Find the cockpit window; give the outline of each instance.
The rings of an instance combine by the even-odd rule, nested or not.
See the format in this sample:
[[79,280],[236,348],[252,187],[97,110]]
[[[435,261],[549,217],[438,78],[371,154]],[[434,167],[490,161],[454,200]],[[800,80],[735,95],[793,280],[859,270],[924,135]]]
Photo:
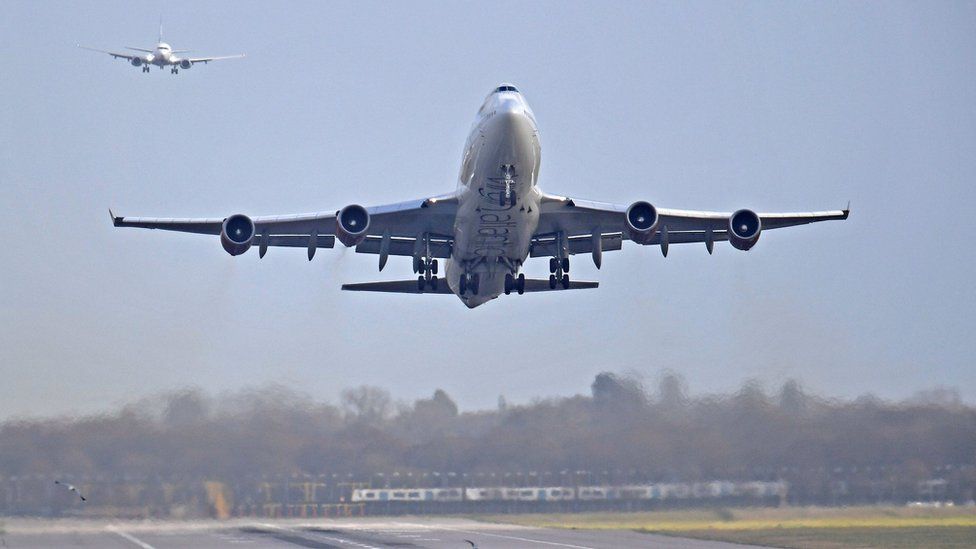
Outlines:
[[496,88],[495,92],[504,92],[508,91],[517,93],[518,91],[516,87],[508,85],[504,85],[497,88]]

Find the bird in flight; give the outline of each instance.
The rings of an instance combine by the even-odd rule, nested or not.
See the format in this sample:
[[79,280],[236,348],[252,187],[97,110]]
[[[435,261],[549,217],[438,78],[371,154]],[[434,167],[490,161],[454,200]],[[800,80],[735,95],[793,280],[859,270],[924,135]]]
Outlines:
[[65,487],[69,491],[75,493],[79,497],[82,502],[86,502],[87,500],[77,489],[74,485],[60,482],[59,480],[55,480],[54,483],[61,486]]

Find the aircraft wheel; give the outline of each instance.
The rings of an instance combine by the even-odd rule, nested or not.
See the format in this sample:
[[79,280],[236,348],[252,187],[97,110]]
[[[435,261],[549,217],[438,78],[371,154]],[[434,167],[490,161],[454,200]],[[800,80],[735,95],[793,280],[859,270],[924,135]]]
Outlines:
[[471,286],[472,292],[475,296],[479,293],[480,285],[480,275],[475,273],[472,277],[472,282]]
[[459,294],[463,296],[466,292],[467,288],[467,276],[463,274],[460,276],[459,285]]
[[562,285],[564,289],[569,289],[570,283],[569,275],[568,274],[564,274],[562,278]]
[[436,260],[432,260],[431,266],[431,270],[432,274],[438,274],[438,260],[434,259]]
[[519,295],[523,295],[525,288],[525,278],[524,274],[519,274],[519,275],[516,281],[516,288]]
[[555,289],[556,285],[556,276],[551,274],[549,277],[549,285],[550,289]]
[[566,258],[562,258],[561,262],[562,270],[565,272],[569,272],[570,268],[570,262],[568,257]]
[[436,276],[432,276],[430,280],[430,286],[431,290],[436,292],[438,287],[438,277]]
[[515,280],[511,274],[507,273],[505,276],[504,287],[504,291],[505,295],[509,295],[513,289],[515,285]]
[[555,273],[558,267],[558,259],[554,257],[552,257],[549,261],[549,267],[550,273]]
[[413,271],[414,273],[418,273],[421,269],[421,261],[419,257],[415,256],[413,258]]
[[426,281],[424,277],[419,275],[418,280],[418,291],[423,292],[426,285]]

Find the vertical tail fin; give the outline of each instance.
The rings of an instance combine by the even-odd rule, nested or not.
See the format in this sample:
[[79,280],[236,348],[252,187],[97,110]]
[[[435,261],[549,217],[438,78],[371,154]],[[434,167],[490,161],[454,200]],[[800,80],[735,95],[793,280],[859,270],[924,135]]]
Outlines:
[[161,43],[162,41],[163,30],[162,21],[162,14],[160,14],[159,25],[159,29],[158,42],[156,43]]

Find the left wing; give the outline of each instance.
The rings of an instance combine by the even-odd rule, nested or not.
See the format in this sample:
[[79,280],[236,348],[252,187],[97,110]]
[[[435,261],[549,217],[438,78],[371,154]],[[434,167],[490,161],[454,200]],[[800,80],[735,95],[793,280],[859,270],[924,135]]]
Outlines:
[[[620,249],[623,240],[634,240],[629,231],[626,217],[628,206],[547,195],[543,197],[538,228],[533,241],[531,256],[556,256],[556,248],[562,245],[564,253],[573,254],[594,252],[599,234],[600,250],[605,251]],[[730,219],[734,213],[657,208],[658,222],[653,233],[638,242],[647,245],[661,245],[664,253],[669,243],[706,243],[711,251],[711,242],[729,240]],[[842,210],[788,213],[758,213],[762,231],[823,221],[848,219],[849,207]],[[561,234],[563,242],[558,242]]]
[[108,54],[117,59],[122,58],[130,61],[136,58],[141,58],[140,56],[123,53],[104,50],[94,48],[80,45],[77,47],[91,51]]
[[[369,220],[363,240],[356,247],[356,251],[362,253],[381,253],[381,243],[388,235],[389,244],[388,255],[414,255],[418,240],[429,234],[433,257],[449,257],[453,228],[457,207],[457,199],[453,194],[367,208]],[[332,248],[335,244],[338,211],[248,218],[254,225],[253,245],[258,245],[262,258],[268,246],[297,247],[308,248],[310,260],[315,248]],[[133,227],[213,235],[220,235],[226,218],[157,218],[116,216],[110,212],[115,227]]]
[[212,57],[189,58],[187,59],[193,64],[201,63],[205,64],[214,61],[220,60],[240,58],[244,58],[246,54],[241,54],[237,55],[224,56]]

